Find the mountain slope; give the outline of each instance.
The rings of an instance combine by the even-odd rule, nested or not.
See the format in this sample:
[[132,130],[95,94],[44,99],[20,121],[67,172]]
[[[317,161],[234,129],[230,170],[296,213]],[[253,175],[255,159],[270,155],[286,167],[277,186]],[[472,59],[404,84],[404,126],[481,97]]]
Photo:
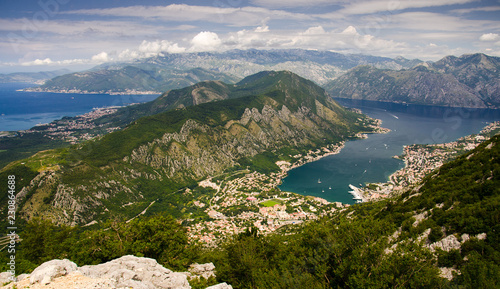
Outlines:
[[369,64],[376,67],[398,69],[411,67],[422,61],[401,58],[395,59],[365,55],[347,55],[325,51],[315,51],[295,49],[289,50],[233,50],[219,53],[209,52],[170,54],[166,53],[162,55],[126,63],[116,63],[100,65],[88,71],[65,75],[51,80],[35,90],[48,91],[63,91],[73,90],[83,92],[93,92],[108,93],[113,92],[126,93],[156,91],[162,91],[180,88],[205,80],[218,80],[228,83],[233,83],[240,79],[264,70],[288,70],[321,84],[328,82],[347,70],[361,64]]
[[[138,119],[121,131],[115,132],[98,139],[63,150],[43,152],[21,162],[14,163],[4,169],[4,173],[27,166],[38,173],[18,198],[24,200],[19,213],[25,218],[44,216],[61,223],[85,223],[114,216],[132,217],[153,204],[152,210],[169,210],[165,206],[177,206],[172,198],[178,198],[177,191],[188,186],[195,186],[198,181],[225,171],[248,168],[266,172],[279,170],[275,163],[279,159],[288,159],[293,155],[337,143],[361,131],[371,131],[365,126],[372,122],[361,115],[346,110],[328,98],[326,92],[309,81],[289,72],[264,72],[229,89],[221,89],[222,93],[227,93],[230,99],[196,105],[156,114]],[[214,82],[199,83],[199,87],[213,88]]]
[[158,92],[177,88],[181,88],[201,81],[210,80],[219,80],[227,82],[235,82],[237,78],[226,75],[228,74],[214,72],[199,68],[186,69],[182,70],[178,69],[173,69],[165,70],[160,67],[140,66],[127,65],[118,69],[110,69],[73,73],[59,76],[47,81],[39,87],[32,89],[38,91],[58,91],[67,92],[69,91],[87,93],[131,93]]
[[61,69],[53,71],[31,72],[24,72],[5,74],[0,74],[0,83],[19,82],[38,83],[61,75],[70,73],[70,71],[66,69]]
[[254,234],[243,234],[225,243],[220,249],[216,249],[211,260],[216,265],[219,281],[227,282],[238,288],[271,288],[278,284],[284,288],[417,288],[497,288],[500,284],[500,247],[498,242],[500,235],[500,134],[470,152],[445,165],[428,176],[418,187],[390,200],[360,204],[318,221],[312,221],[299,228],[286,230],[266,236]]
[[395,71],[391,70],[383,70],[372,67],[363,66],[357,67],[326,85],[326,89],[335,97],[404,103],[447,106],[483,108],[489,107],[496,108],[500,107],[500,61],[498,57],[492,57],[481,54],[476,54],[459,57],[447,57],[435,63],[427,63],[408,70]]

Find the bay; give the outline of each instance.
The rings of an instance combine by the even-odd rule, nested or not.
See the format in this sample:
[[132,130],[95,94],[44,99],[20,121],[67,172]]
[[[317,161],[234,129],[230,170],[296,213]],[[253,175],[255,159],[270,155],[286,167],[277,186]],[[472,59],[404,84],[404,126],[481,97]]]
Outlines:
[[349,184],[357,186],[372,182],[386,182],[391,174],[403,167],[403,162],[392,157],[403,153],[403,145],[441,143],[450,142],[467,135],[477,133],[485,126],[491,122],[500,120],[500,110],[454,108],[444,107],[411,105],[337,99],[340,104],[344,106],[361,109],[368,116],[382,120],[382,126],[392,130],[386,134],[370,134],[367,139],[348,141],[339,154],[328,156],[314,162],[303,165],[290,171],[280,186],[281,190],[288,191],[304,195],[309,195],[323,198],[331,202],[340,202],[353,205],[352,195],[348,193],[350,191]]
[[34,126],[41,123],[47,123],[65,116],[75,116],[87,113],[98,107],[123,106],[133,103],[140,103],[150,101],[158,97],[158,95],[120,95],[98,94],[55,93],[47,92],[35,92],[17,91],[17,90],[33,86],[33,84],[25,83],[0,83],[0,131],[12,131],[29,129]]

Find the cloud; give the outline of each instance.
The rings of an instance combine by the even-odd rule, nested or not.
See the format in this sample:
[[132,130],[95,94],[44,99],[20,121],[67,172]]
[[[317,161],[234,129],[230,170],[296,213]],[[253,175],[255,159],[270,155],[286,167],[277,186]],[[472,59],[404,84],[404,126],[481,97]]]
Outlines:
[[156,40],[151,42],[144,40],[140,45],[138,49],[141,57],[149,57],[157,55],[163,52],[172,53],[178,53],[185,52],[185,48],[181,47],[176,43],[171,42],[166,40]]
[[488,33],[480,36],[479,40],[487,42],[494,41],[498,40],[500,37],[500,35],[495,33]]
[[316,27],[311,27],[307,29],[304,33],[304,35],[319,35],[326,34],[326,32],[322,26],[314,26]]
[[363,1],[359,1],[347,2],[350,3],[346,5],[338,12],[345,14],[352,15],[367,14],[383,12],[392,12],[412,8],[416,8],[435,7],[451,5],[456,4],[464,4],[474,2],[477,0],[417,0],[419,1],[411,0],[399,0],[395,1],[379,0],[365,0]]
[[335,2],[346,2],[344,1],[322,0],[275,0],[271,1],[267,0],[251,0],[250,2],[255,5],[265,7],[277,8],[281,8],[286,7],[286,8],[299,7],[313,7],[325,5],[329,5],[336,4]]
[[472,8],[470,7],[466,9],[455,9],[449,12],[456,14],[468,14],[474,12],[493,12],[500,11],[500,6],[489,6],[485,7],[478,7]]
[[203,31],[196,35],[191,41],[191,45],[190,51],[209,51],[216,50],[221,46],[222,42],[218,35],[216,33],[208,31]]
[[263,18],[294,20],[312,20],[315,18],[306,14],[289,12],[282,10],[272,10],[260,7],[243,7],[239,8],[231,7],[223,7],[201,6],[182,4],[173,4],[165,6],[135,6],[100,9],[86,9],[63,12],[69,14],[76,14],[123,17],[145,18],[149,21],[156,20],[180,22],[185,22],[204,21],[212,23],[222,23],[234,26],[252,26],[259,25]]
[[91,62],[94,63],[100,63],[109,62],[111,59],[106,52],[102,52],[100,53],[95,55],[91,57]]

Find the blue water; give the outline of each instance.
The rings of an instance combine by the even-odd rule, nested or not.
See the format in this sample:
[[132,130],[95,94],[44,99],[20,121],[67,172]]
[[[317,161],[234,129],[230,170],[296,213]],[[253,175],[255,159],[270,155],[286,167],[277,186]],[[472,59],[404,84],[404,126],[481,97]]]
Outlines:
[[347,142],[339,154],[326,157],[315,162],[306,164],[290,171],[280,187],[281,190],[320,197],[332,202],[336,201],[349,204],[353,204],[352,195],[348,193],[350,184],[358,186],[370,182],[385,182],[391,174],[403,167],[403,162],[392,157],[403,153],[403,146],[416,143],[420,144],[441,143],[453,141],[461,137],[478,132],[490,122],[500,120],[500,110],[449,108],[429,106],[405,105],[363,101],[338,100],[339,103],[345,106],[358,108],[371,117],[383,120],[382,126],[391,129],[391,133],[383,134],[372,134],[366,139]]
[[47,123],[65,116],[74,116],[86,113],[97,107],[118,106],[123,106],[132,103],[137,103],[149,101],[155,99],[159,95],[119,95],[97,94],[66,94],[42,92],[32,92],[16,91],[16,90],[33,86],[33,84],[19,83],[2,83],[0,86],[0,131],[11,131],[28,129],[40,123]]

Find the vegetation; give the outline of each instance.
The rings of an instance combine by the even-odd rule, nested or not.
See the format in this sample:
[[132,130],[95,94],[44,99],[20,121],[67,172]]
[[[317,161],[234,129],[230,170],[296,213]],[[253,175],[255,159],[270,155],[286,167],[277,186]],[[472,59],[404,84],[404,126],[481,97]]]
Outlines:
[[[394,199],[379,202],[359,204],[335,215],[309,222],[300,227],[289,227],[284,231],[265,236],[259,234],[255,227],[222,243],[215,249],[202,249],[193,244],[189,244],[184,229],[171,217],[160,215],[137,219],[129,223],[109,222],[99,229],[87,230],[54,225],[47,221],[31,220],[21,234],[22,241],[19,247],[20,268],[24,271],[29,271],[42,262],[54,258],[69,258],[80,265],[100,263],[126,254],[156,258],[162,264],[170,268],[182,270],[192,262],[214,262],[217,270],[217,281],[230,283],[234,288],[459,288],[498,288],[500,281],[498,273],[500,269],[500,134],[471,152],[447,164],[426,178],[419,190],[412,190]],[[459,249],[431,251],[428,245],[452,235],[463,241]],[[450,281],[441,277],[438,267],[452,268],[460,272]],[[428,216],[417,223],[414,215],[422,213]],[[425,237],[424,232],[430,228],[432,232]],[[477,238],[477,234],[485,234],[486,238]],[[465,239],[464,234],[468,234],[470,239]]]

